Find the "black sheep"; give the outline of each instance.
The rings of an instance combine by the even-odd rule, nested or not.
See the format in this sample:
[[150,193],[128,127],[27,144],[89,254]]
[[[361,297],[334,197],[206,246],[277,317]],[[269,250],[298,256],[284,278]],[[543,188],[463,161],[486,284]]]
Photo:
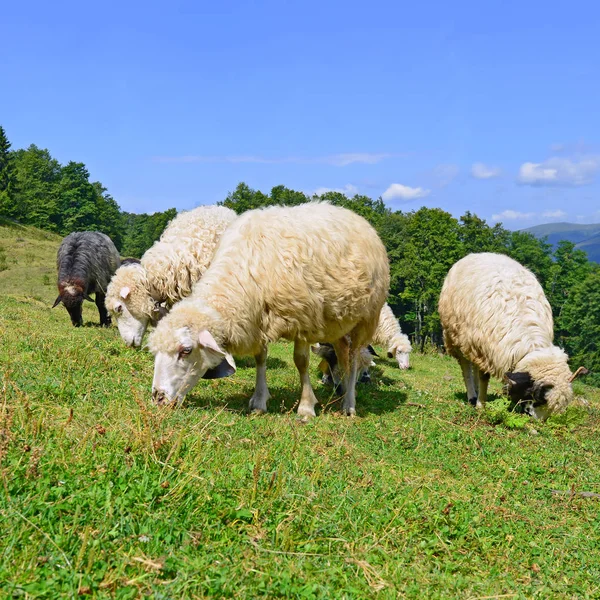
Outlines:
[[99,312],[101,325],[110,326],[111,319],[104,305],[106,289],[113,274],[120,265],[120,257],[118,251],[109,237],[99,232],[93,231],[71,233],[63,239],[57,254],[58,286],[59,294],[52,308],[62,302],[68,311],[74,326],[81,326],[83,322],[82,317],[82,305],[84,299],[91,301],[90,294],[95,293],[95,302]]

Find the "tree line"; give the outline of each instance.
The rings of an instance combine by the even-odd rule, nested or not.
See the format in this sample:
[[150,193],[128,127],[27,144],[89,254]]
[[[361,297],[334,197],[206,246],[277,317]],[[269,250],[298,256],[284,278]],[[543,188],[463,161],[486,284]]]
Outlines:
[[0,125],[0,215],[19,222],[63,235],[76,231],[97,230],[109,235],[123,256],[140,257],[160,235],[167,224],[176,214],[175,208],[149,215],[123,212],[104,186],[99,182],[91,182],[88,170],[83,163],[71,161],[63,165],[53,158],[48,150],[39,148],[34,143],[25,149],[12,150],[4,130]]
[[[506,230],[501,224],[489,225],[475,214],[467,212],[458,219],[442,209],[424,207],[409,212],[395,211],[385,206],[382,200],[360,195],[349,198],[341,193],[331,191],[317,197],[361,214],[376,228],[387,249],[390,260],[391,280],[389,302],[400,321],[404,332],[408,334],[418,350],[423,351],[429,346],[438,347],[442,346],[442,332],[437,305],[444,278],[451,266],[459,259],[472,252],[494,252],[508,255],[530,269],[538,278],[552,307],[555,327],[555,341],[569,353],[573,366],[584,365],[593,372],[586,380],[600,386],[600,265],[589,261],[585,252],[576,248],[572,242],[562,241],[554,252],[551,245],[527,232]],[[221,203],[239,213],[254,208],[277,205],[297,205],[314,199],[302,193],[279,186],[273,188],[269,194],[254,190],[243,182]]]
[[[563,240],[554,252],[551,245],[527,232],[506,230],[501,224],[489,225],[475,214],[467,212],[458,219],[442,209],[425,207],[407,212],[391,210],[381,200],[359,195],[349,198],[341,193],[330,191],[317,198],[351,209],[364,217],[375,227],[386,246],[390,260],[391,284],[389,303],[418,350],[441,346],[442,338],[437,303],[443,280],[450,267],[467,253],[488,251],[507,254],[534,272],[544,289],[553,311],[555,326],[555,341],[568,352],[575,367],[583,364],[594,373],[587,380],[600,386],[600,265],[589,261],[584,251],[575,248],[573,243]],[[0,215],[34,226],[64,235],[77,230],[99,230],[110,236],[123,256],[140,257],[159,237],[169,221],[176,215],[175,208],[149,215],[123,212],[101,183],[89,181],[89,174],[83,163],[70,162],[61,166],[48,152],[33,145],[23,150],[13,151],[0,126]],[[241,183],[221,203],[240,214],[246,210],[273,205],[298,205],[316,198],[280,185],[266,194]]]

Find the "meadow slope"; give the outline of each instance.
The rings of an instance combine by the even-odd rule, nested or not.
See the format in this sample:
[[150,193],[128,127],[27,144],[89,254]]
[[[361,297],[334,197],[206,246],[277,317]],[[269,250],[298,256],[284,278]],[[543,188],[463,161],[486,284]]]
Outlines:
[[86,303],[83,328],[73,328],[63,307],[49,309],[56,295],[54,260],[60,238],[31,230],[0,227],[0,245],[5,257],[0,278],[0,597],[14,598],[96,597],[100,598],[265,597],[322,598],[600,598],[600,390],[576,383],[577,402],[566,414],[543,424],[506,412],[497,381],[490,388],[497,398],[482,415],[467,404],[456,362],[438,353],[412,356],[412,370],[401,373],[389,359],[378,359],[371,383],[358,390],[356,419],[339,416],[339,404],[311,369],[321,414],[306,425],[297,421],[293,411],[299,388],[289,343],[272,345],[268,375],[272,395],[267,416],[249,417],[244,412],[255,378],[251,360],[240,359],[235,377],[200,383],[180,409],[159,409],[149,403],[153,364],[150,353],[123,347],[116,329],[99,329],[96,306]]

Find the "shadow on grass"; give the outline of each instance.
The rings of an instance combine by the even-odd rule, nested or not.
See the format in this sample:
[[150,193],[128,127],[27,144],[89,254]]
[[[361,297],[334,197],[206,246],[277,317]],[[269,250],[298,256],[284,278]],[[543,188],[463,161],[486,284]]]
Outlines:
[[[394,411],[408,400],[406,391],[378,390],[374,384],[358,384],[356,406],[358,416],[365,416],[369,414],[383,414]],[[247,387],[245,391],[229,395],[225,398],[211,398],[204,395],[191,393],[186,398],[184,406],[191,409],[204,409],[225,407],[230,411],[244,414],[248,412],[248,403],[254,389],[253,385]],[[300,386],[287,387],[269,386],[271,397],[268,403],[268,412],[273,414],[295,412],[300,398]],[[332,388],[318,383],[313,389],[318,401],[316,409],[317,414],[342,411],[342,398],[334,394]]]
[[[256,365],[255,361],[253,357],[234,357],[236,363],[237,369],[254,369]],[[276,357],[267,357],[267,369],[281,369],[288,368],[291,366],[287,362]]]
[[[468,400],[466,392],[455,392],[453,395],[455,399],[464,403],[465,404],[470,404]],[[505,396],[501,394],[496,394],[498,393],[492,394],[488,393],[487,398],[487,402],[493,402],[497,400],[505,398]]]

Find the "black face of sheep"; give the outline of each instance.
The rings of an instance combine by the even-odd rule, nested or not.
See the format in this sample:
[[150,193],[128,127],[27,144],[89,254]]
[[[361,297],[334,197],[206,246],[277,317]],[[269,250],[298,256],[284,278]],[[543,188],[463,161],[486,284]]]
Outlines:
[[547,394],[553,389],[553,385],[543,383],[534,381],[529,373],[509,372],[506,376],[508,384],[508,394],[512,402],[516,404],[522,404],[524,407],[524,412],[528,414],[533,414],[538,412],[548,405]]
[[82,326],[83,322],[82,315],[82,310],[83,300],[86,299],[92,302],[92,299],[84,293],[82,288],[77,286],[63,286],[61,290],[59,285],[59,295],[55,301],[52,308],[54,308],[62,302],[69,314],[73,325],[77,327]]
[[[104,304],[105,298],[105,292],[112,276],[120,264],[120,258],[117,250],[109,237],[99,232],[75,232],[65,237],[60,245],[57,256],[58,280],[58,288],[59,294],[53,306],[55,307],[62,302],[69,314],[73,325],[77,327],[83,325],[82,312],[83,300],[95,301],[100,317],[100,324],[104,326],[110,326],[111,319]],[[95,294],[95,300],[90,299],[90,294]]]

